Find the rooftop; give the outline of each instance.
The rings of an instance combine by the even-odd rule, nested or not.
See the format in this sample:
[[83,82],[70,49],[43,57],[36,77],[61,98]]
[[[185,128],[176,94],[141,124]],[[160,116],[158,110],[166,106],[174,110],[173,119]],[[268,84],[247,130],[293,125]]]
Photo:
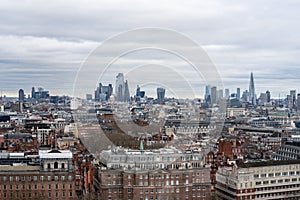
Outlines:
[[244,168],[259,167],[271,166],[286,165],[296,164],[300,164],[300,159],[296,159],[298,160],[281,160],[277,161],[273,160],[260,162],[246,162],[248,163],[241,162],[237,162],[238,167],[240,168]]
[[39,157],[42,159],[71,159],[73,158],[72,153],[71,151],[67,150],[39,150]]

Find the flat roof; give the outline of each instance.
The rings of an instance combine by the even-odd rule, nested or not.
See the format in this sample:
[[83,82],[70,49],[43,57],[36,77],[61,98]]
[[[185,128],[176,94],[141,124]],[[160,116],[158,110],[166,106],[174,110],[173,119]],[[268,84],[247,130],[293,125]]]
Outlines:
[[254,162],[246,162],[248,163],[241,162],[237,162],[238,167],[241,168],[246,168],[257,167],[272,166],[285,165],[296,164],[300,164],[300,159],[296,159],[294,160],[279,160],[281,161],[273,160],[268,161]]
[[54,158],[61,159],[72,159],[73,157],[73,155],[71,151],[69,150],[39,150],[39,157],[42,159],[56,159]]

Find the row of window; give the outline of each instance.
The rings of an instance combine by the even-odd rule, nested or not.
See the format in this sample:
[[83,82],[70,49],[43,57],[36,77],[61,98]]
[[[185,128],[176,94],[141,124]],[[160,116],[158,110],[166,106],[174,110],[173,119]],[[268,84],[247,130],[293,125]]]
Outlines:
[[[4,190],[15,190],[13,189],[17,190],[21,189],[23,190],[27,189],[30,190],[32,189],[37,190],[39,189],[39,185],[36,184],[33,186],[29,184],[30,185],[24,185],[26,184],[20,185],[7,185],[3,184],[5,185],[0,185],[0,191],[1,189]],[[62,183],[61,188],[60,188],[58,184],[56,184],[54,188],[49,183],[48,188],[49,190],[54,189],[58,190],[58,189],[67,189],[65,184],[63,184]],[[45,185],[40,185],[40,189],[45,189]],[[67,185],[69,186],[68,189],[72,189],[72,184]]]
[[[48,192],[48,194],[44,193],[36,193],[38,192],[32,193],[27,193],[29,194],[23,193],[9,193],[3,192],[5,193],[0,193],[0,198],[2,198],[2,197],[6,199],[7,198],[17,198],[17,199],[21,198],[25,199],[26,198],[33,198],[42,197],[46,197],[46,194],[48,197],[52,197],[59,198],[61,196],[62,197],[67,197],[67,194],[64,190],[61,195],[59,195],[59,192],[55,192],[54,196],[53,197],[52,192]],[[73,197],[73,193],[71,190],[68,194],[69,197]]]
[[[140,196],[140,200],[151,200],[158,199],[163,200],[165,199],[166,200],[171,198],[169,196],[164,197],[164,196],[155,197],[153,196],[147,197],[149,196],[143,197],[145,196]],[[202,196],[204,198],[208,195],[205,193],[194,193],[192,194],[193,198],[199,197],[198,198]],[[176,199],[177,200],[181,199],[180,195],[176,194],[178,195],[174,195],[174,197],[172,197],[172,199]],[[109,200],[113,199],[115,200],[116,198],[111,196],[110,194],[108,197]],[[185,195],[185,199],[189,199],[190,198],[189,195]],[[130,200],[129,197],[128,200]],[[122,199],[121,197],[120,199]]]
[[[66,179],[66,177],[64,176],[32,176],[1,176],[0,179],[0,181],[11,181],[9,182],[18,181],[47,181],[65,181]],[[68,176],[68,181],[72,181],[73,179],[72,175]]]
[[300,171],[291,171],[289,172],[279,172],[275,173],[263,174],[254,174],[254,178],[256,179],[259,178],[274,177],[282,176],[295,175],[300,175]]
[[300,177],[299,179],[295,178],[291,178],[293,179],[280,179],[276,181],[277,180],[263,181],[258,181],[257,180],[256,185],[260,185],[265,184],[263,185],[268,184],[273,184],[287,182],[285,183],[292,182],[300,181]]
[[[180,174],[167,174],[165,175],[160,175],[156,176],[152,175],[139,175],[139,179],[148,179],[148,177],[151,179],[157,178],[159,179],[163,178],[161,179],[175,178],[173,177],[178,178],[180,177]],[[108,174],[107,177],[110,178],[118,178],[116,177],[121,178],[122,176],[120,174],[116,175],[117,174],[112,175]],[[196,173],[192,175],[195,176],[199,176],[204,174]],[[189,178],[189,174],[184,174],[182,175],[186,177],[187,178]],[[127,175],[127,178],[130,179],[132,178],[132,175]]]

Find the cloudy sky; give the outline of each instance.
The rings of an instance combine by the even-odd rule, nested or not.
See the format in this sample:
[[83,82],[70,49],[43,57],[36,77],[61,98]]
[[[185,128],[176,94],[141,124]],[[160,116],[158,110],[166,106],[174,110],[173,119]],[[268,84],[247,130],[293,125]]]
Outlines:
[[[242,91],[248,88],[250,72],[254,72],[256,94],[270,90],[273,97],[286,95],[290,89],[295,89],[300,93],[300,36],[299,16],[300,5],[299,1],[263,1],[259,0],[239,1],[205,1],[193,0],[185,2],[181,1],[145,1],[141,0],[125,1],[84,1],[69,0],[59,1],[25,1],[3,0],[0,4],[0,87],[2,95],[16,96],[18,88],[23,88],[28,95],[32,86],[41,87],[50,90],[51,94],[65,94],[72,95],[74,82],[77,72],[93,51],[106,40],[117,34],[134,29],[146,27],[159,27],[176,31],[187,36],[196,42],[205,50],[221,76],[225,88],[229,88],[233,93],[236,87],[240,87]],[[161,53],[144,51],[123,58],[108,71],[104,79],[100,80],[106,84],[110,82],[114,84],[116,73],[121,72],[128,75],[131,92],[136,84],[144,85],[147,93],[151,94],[151,86],[169,84],[176,88],[182,81],[169,75],[168,71],[163,70],[164,66],[175,69],[179,65],[185,66],[187,64]],[[204,80],[198,82],[197,77],[187,75],[182,79],[190,83],[196,96],[202,97],[204,90]],[[165,74],[166,83],[150,80],[146,82],[136,79],[133,75],[147,77],[147,73],[151,74],[151,68],[157,71],[162,68],[161,73]],[[135,68],[142,65],[143,70],[130,74],[117,66],[119,65]],[[93,89],[87,84],[85,92],[92,93]],[[169,95],[173,95],[171,87]],[[96,86],[98,80],[93,80]],[[186,67],[185,73],[189,72]]]

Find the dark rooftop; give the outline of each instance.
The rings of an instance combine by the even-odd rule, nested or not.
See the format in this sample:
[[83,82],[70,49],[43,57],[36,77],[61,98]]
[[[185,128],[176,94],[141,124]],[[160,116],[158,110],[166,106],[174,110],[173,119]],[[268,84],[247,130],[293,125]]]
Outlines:
[[241,168],[259,167],[270,166],[287,165],[292,164],[300,164],[300,159],[295,159],[297,160],[283,160],[277,161],[273,160],[269,161],[253,162],[249,162],[245,163],[241,161],[239,162],[237,162],[238,167]]

